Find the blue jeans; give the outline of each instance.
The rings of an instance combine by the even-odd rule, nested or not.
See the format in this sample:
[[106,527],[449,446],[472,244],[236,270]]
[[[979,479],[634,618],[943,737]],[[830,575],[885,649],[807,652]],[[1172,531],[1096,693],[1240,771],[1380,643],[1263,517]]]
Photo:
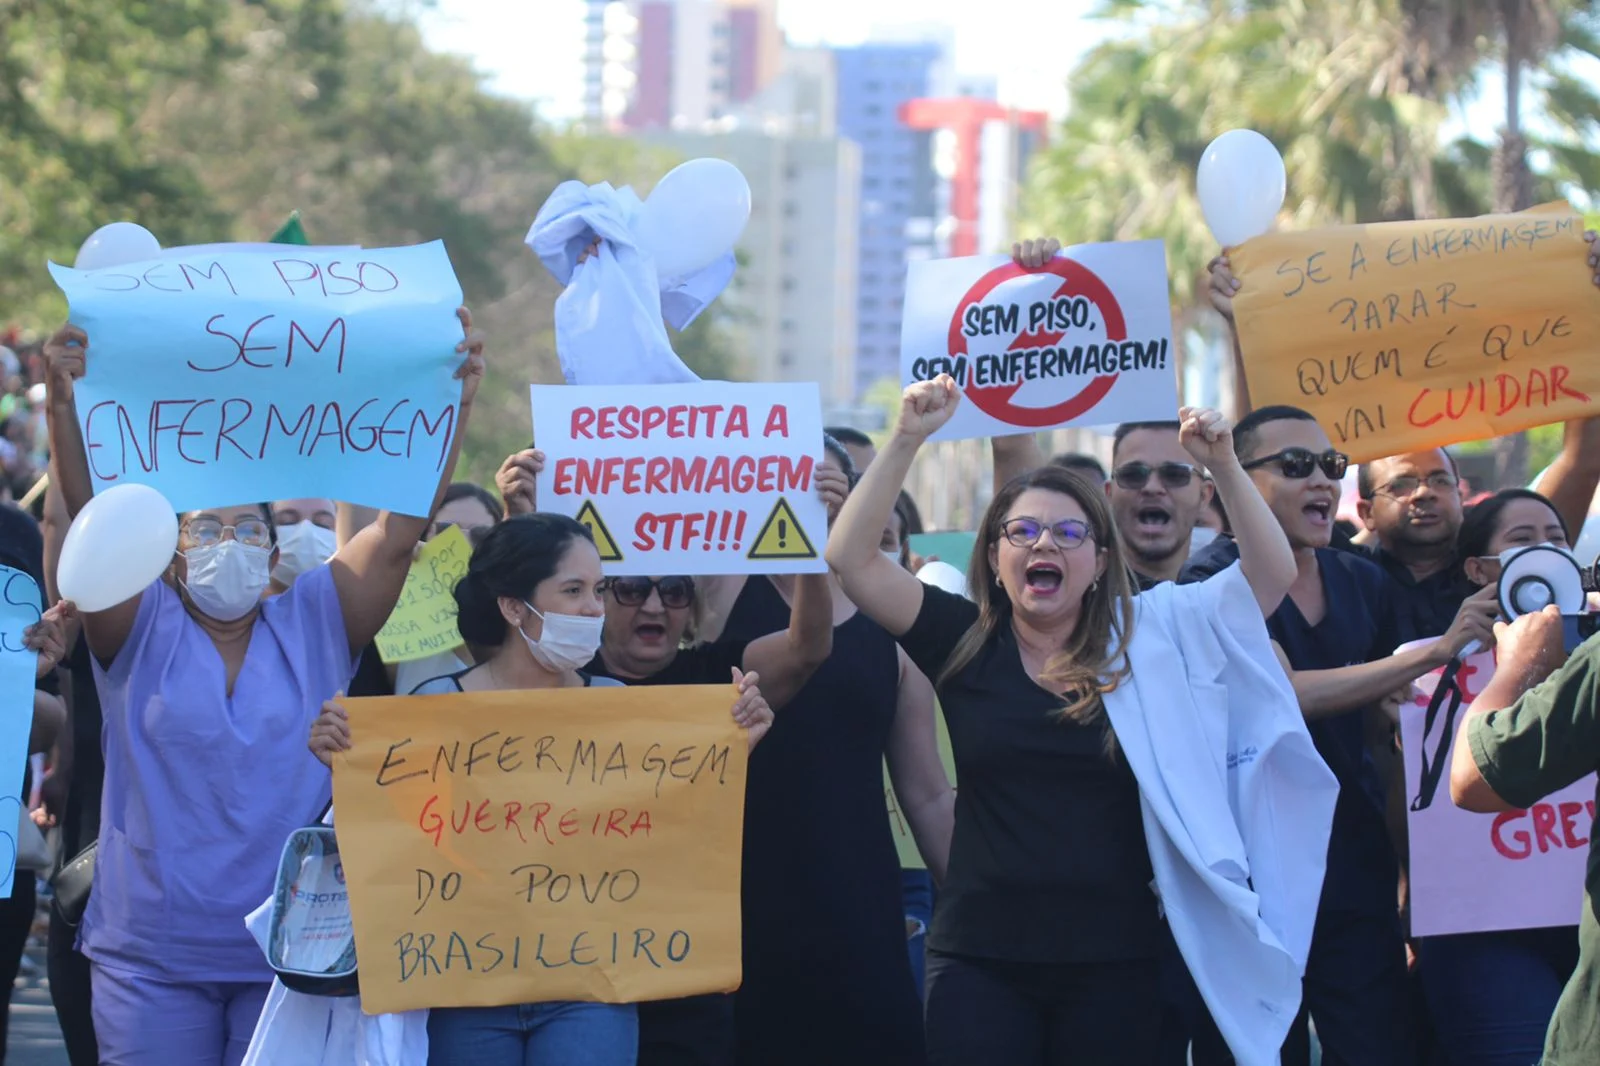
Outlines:
[[[912,972],[919,1000],[923,998],[924,992],[926,964],[926,932],[932,918],[934,891],[931,875],[926,870],[902,869],[902,900],[904,913],[908,923],[908,949]],[[921,932],[910,936],[910,924],[912,920],[921,923]]]
[[1420,975],[1439,1038],[1451,1066],[1528,1066],[1541,1060],[1548,1026],[1559,998],[1578,960],[1576,928],[1558,928],[1492,932],[1420,938],[1417,948]]
[[481,1008],[452,1008],[431,1010],[428,1020],[429,1066],[634,1066],[638,1042],[637,1014],[634,1005],[570,1001]]

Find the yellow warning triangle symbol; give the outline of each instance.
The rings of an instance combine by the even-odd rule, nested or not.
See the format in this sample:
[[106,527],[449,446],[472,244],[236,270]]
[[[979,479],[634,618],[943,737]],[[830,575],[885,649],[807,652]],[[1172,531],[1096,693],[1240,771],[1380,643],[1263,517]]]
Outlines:
[[785,499],[780,499],[763,525],[747,557],[751,560],[794,559],[817,559],[817,552]]
[[621,562],[623,556],[615,540],[599,515],[592,500],[584,502],[574,518],[577,522],[587,527],[596,545],[602,562]]

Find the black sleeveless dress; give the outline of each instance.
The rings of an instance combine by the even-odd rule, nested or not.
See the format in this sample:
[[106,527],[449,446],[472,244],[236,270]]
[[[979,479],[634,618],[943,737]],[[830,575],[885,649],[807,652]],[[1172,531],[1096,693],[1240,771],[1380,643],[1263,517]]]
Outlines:
[[[833,653],[793,701],[777,715],[773,727],[752,755],[748,779],[743,854],[743,984],[735,1000],[740,1066],[921,1066],[925,1061],[921,1014],[907,952],[899,863],[885,809],[881,763],[895,713],[899,672],[896,644],[887,631],[858,613],[834,630]],[[749,641],[787,628],[791,609],[767,579],[751,576],[731,612],[721,639]]]

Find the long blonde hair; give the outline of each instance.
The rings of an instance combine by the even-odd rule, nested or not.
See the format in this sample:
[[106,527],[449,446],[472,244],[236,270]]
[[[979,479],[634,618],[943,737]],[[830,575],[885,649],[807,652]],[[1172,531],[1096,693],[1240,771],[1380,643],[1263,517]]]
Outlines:
[[1076,724],[1093,725],[1104,722],[1103,695],[1115,689],[1130,673],[1125,650],[1133,631],[1135,582],[1125,559],[1104,489],[1074,471],[1048,465],[1015,478],[996,493],[983,518],[968,569],[969,586],[980,613],[978,619],[957,644],[938,680],[941,685],[971,663],[989,640],[1013,619],[1011,599],[998,583],[989,552],[1004,535],[1003,524],[1014,502],[1030,488],[1053,492],[1075,499],[1085,514],[1097,549],[1105,554],[1105,572],[1085,594],[1076,627],[1061,648],[1047,663],[1040,680],[1058,686],[1067,693],[1061,714]]

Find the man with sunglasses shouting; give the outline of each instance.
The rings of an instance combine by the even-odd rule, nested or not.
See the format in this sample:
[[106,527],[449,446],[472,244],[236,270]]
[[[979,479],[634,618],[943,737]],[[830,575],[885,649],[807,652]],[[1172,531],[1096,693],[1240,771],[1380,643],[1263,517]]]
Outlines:
[[1203,511],[1209,506],[1214,489],[1180,443],[1178,422],[1134,422],[1119,426],[1114,435],[1111,476],[1106,487],[1117,528],[1129,550],[1128,556],[1141,592],[1163,582],[1176,580],[1189,557],[1191,536]]
[[[1315,1020],[1325,1063],[1335,1066],[1410,1066],[1405,950],[1396,905],[1399,870],[1386,814],[1391,759],[1386,750],[1387,722],[1377,705],[1397,688],[1446,663],[1470,641],[1493,639],[1484,613],[1464,609],[1442,639],[1398,655],[1392,652],[1412,635],[1396,621],[1393,584],[1372,561],[1330,547],[1335,509],[1348,463],[1309,413],[1295,407],[1260,408],[1241,420],[1235,431],[1235,450],[1285,532],[1296,555],[1299,576],[1267,625],[1293,683],[1316,747],[1340,782],[1320,908],[1305,980],[1304,1012]],[[1223,536],[1194,556],[1181,580],[1203,579],[1221,571],[1239,556],[1236,542]],[[1285,1064],[1308,1062],[1309,1047],[1303,1016],[1283,1049]],[[1206,1053],[1208,1020],[1202,1020],[1195,1047],[1195,1066],[1224,1061]]]

